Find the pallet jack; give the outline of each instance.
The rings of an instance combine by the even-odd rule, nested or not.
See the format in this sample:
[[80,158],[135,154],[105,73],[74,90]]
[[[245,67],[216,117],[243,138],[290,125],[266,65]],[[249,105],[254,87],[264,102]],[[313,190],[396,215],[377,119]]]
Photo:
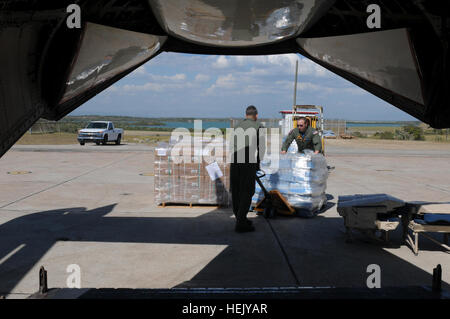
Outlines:
[[[264,198],[257,203],[254,208],[254,211],[260,214],[262,213],[265,218],[274,218],[278,214],[289,216],[295,215],[295,210],[278,190],[267,191],[260,179],[266,175],[262,170],[256,173],[256,180],[258,184],[261,188],[264,194]],[[261,172],[260,174],[257,173]]]

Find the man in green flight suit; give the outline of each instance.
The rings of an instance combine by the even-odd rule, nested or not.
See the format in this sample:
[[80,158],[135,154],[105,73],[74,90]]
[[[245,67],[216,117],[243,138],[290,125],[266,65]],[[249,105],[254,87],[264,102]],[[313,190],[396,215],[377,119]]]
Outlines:
[[265,136],[261,132],[262,125],[257,121],[258,113],[256,108],[252,105],[246,108],[246,118],[238,123],[234,129],[233,134],[232,150],[233,154],[232,162],[230,166],[230,185],[232,197],[232,202],[233,212],[236,218],[235,232],[248,232],[256,230],[251,221],[246,218],[251,204],[252,197],[255,192],[256,173],[259,169],[259,163],[265,152]]
[[298,148],[298,152],[302,152],[306,149],[313,150],[316,154],[322,151],[322,143],[321,138],[318,131],[313,128],[309,126],[309,121],[304,117],[300,117],[297,122],[297,127],[291,130],[288,135],[282,146],[281,151],[282,154],[285,154],[293,140],[295,140],[297,144]]

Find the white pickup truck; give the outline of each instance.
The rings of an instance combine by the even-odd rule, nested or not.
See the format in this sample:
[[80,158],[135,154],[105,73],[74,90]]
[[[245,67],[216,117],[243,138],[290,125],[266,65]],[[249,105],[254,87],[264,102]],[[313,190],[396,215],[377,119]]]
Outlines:
[[104,146],[109,142],[114,141],[118,145],[119,145],[123,136],[123,129],[118,128],[114,128],[113,122],[107,121],[92,121],[83,129],[79,130],[78,135],[78,141],[82,146],[87,142],[95,142],[98,146],[101,142]]

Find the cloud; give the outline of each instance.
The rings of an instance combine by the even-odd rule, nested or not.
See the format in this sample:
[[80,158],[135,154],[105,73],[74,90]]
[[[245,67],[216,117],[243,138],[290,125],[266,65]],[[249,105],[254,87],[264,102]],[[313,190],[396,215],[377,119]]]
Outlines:
[[173,75],[163,75],[152,73],[148,73],[146,67],[143,65],[133,71],[129,76],[129,78],[140,77],[144,76],[145,77],[150,79],[154,81],[182,81],[186,79],[186,74],[182,73]]
[[141,78],[147,76],[148,76],[147,70],[145,66],[143,65],[142,65],[130,73],[127,77],[127,78],[134,79]]
[[266,80],[262,78],[253,77],[254,74],[250,72],[240,72],[242,73],[232,74],[231,73],[224,75],[218,76],[214,84],[211,85],[206,91],[206,95],[228,95],[251,94],[266,94],[270,93],[275,94],[279,94],[279,90],[276,84]]
[[209,81],[210,77],[210,76],[203,74],[197,74],[195,77],[195,81],[200,82],[205,82]]
[[123,93],[133,93],[141,91],[166,92],[165,91],[181,90],[195,87],[193,84],[188,82],[182,83],[163,83],[149,82],[141,85],[125,85],[119,88],[118,87],[118,92]]
[[[328,91],[330,88],[319,85],[313,83],[305,82],[301,82],[297,84],[298,89],[304,91]],[[294,87],[294,86],[295,85],[291,86]]]
[[[239,72],[244,75],[253,76],[292,76],[295,72],[295,65],[297,60],[299,65],[298,72],[300,76],[311,76],[321,78],[332,77],[333,73],[312,61],[297,54],[284,54],[280,55],[254,56],[220,56],[211,62],[211,68],[218,70],[222,70],[228,73],[232,72],[235,73]],[[206,67],[203,64],[202,68]]]
[[273,87],[269,87],[265,85],[250,84],[245,86],[241,89],[241,94],[246,94],[250,95],[255,94],[266,94],[270,93],[274,95],[275,91]]
[[272,75],[272,74],[268,69],[258,68],[253,67],[250,71],[245,73],[245,75],[250,76],[265,76]]
[[215,62],[211,65],[215,68],[226,68],[230,66],[230,61],[224,56],[219,56]]
[[321,66],[312,61],[305,58],[301,58],[299,64],[299,69],[298,73],[301,75],[309,75],[317,77],[329,77],[333,75],[334,74]]
[[163,82],[172,81],[183,81],[186,79],[186,75],[184,73],[182,74],[176,74],[171,76],[165,75],[161,75],[149,74],[149,75],[153,81],[159,81]]
[[266,66],[270,65],[283,66],[290,66],[295,67],[295,61],[300,57],[295,54],[283,54],[281,55],[254,56],[234,56],[230,57],[229,65],[237,66],[252,65]]
[[214,84],[209,87],[206,91],[206,94],[210,94],[214,93],[217,89],[222,89],[228,90],[236,88],[238,81],[236,77],[235,77],[231,74],[226,74],[228,75],[219,76]]
[[359,87],[347,87],[349,88],[344,88],[343,91],[352,95],[367,95],[370,93],[366,91]]
[[[299,76],[298,91],[317,92],[314,94],[324,94],[345,93],[353,95],[359,95],[365,92],[357,87],[338,88],[326,85],[326,82],[313,80],[315,78],[327,78],[331,73],[319,65],[296,54],[285,54],[283,55],[255,56],[231,56],[205,57],[202,71],[206,70],[205,65],[210,65],[210,69],[217,70],[208,74],[201,72],[188,75],[195,80],[187,82],[188,76],[184,73],[179,73],[172,75],[159,74],[152,67],[152,73],[147,73],[143,65],[135,71],[138,75],[144,75],[150,80],[146,83],[140,84],[131,83],[113,88],[109,92],[132,94],[143,91],[158,92],[172,91],[176,90],[181,91],[187,88],[195,89],[197,95],[203,96],[208,95],[246,95],[269,94],[278,95],[293,92],[294,84],[293,74],[295,70],[295,62],[299,61]],[[214,83],[208,86],[209,81],[215,78]]]
[[128,84],[121,86],[123,87],[118,88],[119,91],[125,93],[131,93],[141,91],[153,91],[160,92],[164,90],[164,86],[158,83],[149,82],[142,85],[138,85]]
[[158,56],[155,60],[151,60],[146,66],[151,66],[152,73],[155,72],[158,74],[164,73],[166,69],[175,70],[182,70],[190,74],[203,74],[208,75],[212,78],[229,73],[234,73],[251,72],[246,75],[254,75],[270,77],[283,76],[293,76],[295,72],[295,62],[299,61],[299,76],[311,76],[319,78],[330,78],[336,75],[312,61],[298,54],[288,54],[260,56],[212,56],[190,55],[175,53],[165,53]]
[[[153,111],[166,116],[168,105],[189,117],[194,111],[202,115],[213,104],[222,110],[217,115],[231,116],[237,112],[232,106],[250,103],[256,103],[266,108],[266,112],[273,112],[274,105],[287,105],[293,101],[295,62],[299,62],[298,96],[302,103],[320,103],[327,106],[328,114],[335,116],[356,116],[354,110],[362,104],[369,105],[366,101],[372,101],[372,105],[384,105],[382,101],[346,80],[341,78],[315,63],[297,54],[262,56],[219,56],[164,53],[137,69],[131,74],[110,87],[95,100],[100,105],[114,105],[118,110],[125,105],[124,112],[138,111],[146,115],[148,111],[141,111],[140,106],[150,102],[161,106],[161,110]],[[178,105],[180,98],[184,100],[183,106]],[[358,113],[363,115],[365,110]],[[130,101],[135,101],[132,106]]]
[[103,92],[106,93],[113,93],[118,91],[119,89],[117,85],[113,85],[109,87]]
[[108,90],[113,93],[133,94],[137,92],[142,92],[146,91],[155,92],[161,92],[173,90],[181,90],[196,87],[192,82],[186,81],[186,74],[178,74],[170,76],[166,75],[158,75],[150,74],[151,81],[141,84],[126,84],[121,86],[117,85],[112,86]]
[[220,88],[233,88],[236,86],[237,80],[232,74],[228,74],[224,76],[219,76],[216,82],[216,86]]
[[146,73],[146,69],[144,65],[142,65],[136,69],[132,72],[132,74],[139,75],[147,74]]

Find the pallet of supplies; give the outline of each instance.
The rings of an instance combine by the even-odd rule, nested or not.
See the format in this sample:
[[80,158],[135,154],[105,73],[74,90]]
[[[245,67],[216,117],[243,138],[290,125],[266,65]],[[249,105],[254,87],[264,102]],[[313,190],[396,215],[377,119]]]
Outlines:
[[[230,205],[231,196],[228,191],[229,189],[229,165],[226,161],[225,153],[225,143],[212,145],[208,142],[201,140],[197,141],[197,145],[202,145],[198,150],[192,148],[188,160],[181,161],[179,157],[176,159],[172,152],[177,143],[161,143],[155,148],[154,175],[154,186],[155,202],[158,204],[188,204],[192,206],[194,204],[205,204],[222,206],[226,207]],[[217,156],[210,156],[205,157],[207,151],[211,150],[211,146],[223,148],[223,152]],[[185,145],[177,146],[182,149]]]
[[[296,153],[290,152],[286,154],[281,154],[278,159],[271,156],[266,156],[260,164],[261,170],[265,172],[265,176],[261,178],[261,182],[268,191],[277,190],[280,192],[290,205],[294,207],[298,216],[305,217],[313,217],[327,203],[326,190],[326,185],[328,176],[328,172],[326,160],[322,154],[315,154],[311,151],[305,151],[305,153]],[[264,198],[264,193],[257,183],[256,190],[252,200],[253,207]]]

